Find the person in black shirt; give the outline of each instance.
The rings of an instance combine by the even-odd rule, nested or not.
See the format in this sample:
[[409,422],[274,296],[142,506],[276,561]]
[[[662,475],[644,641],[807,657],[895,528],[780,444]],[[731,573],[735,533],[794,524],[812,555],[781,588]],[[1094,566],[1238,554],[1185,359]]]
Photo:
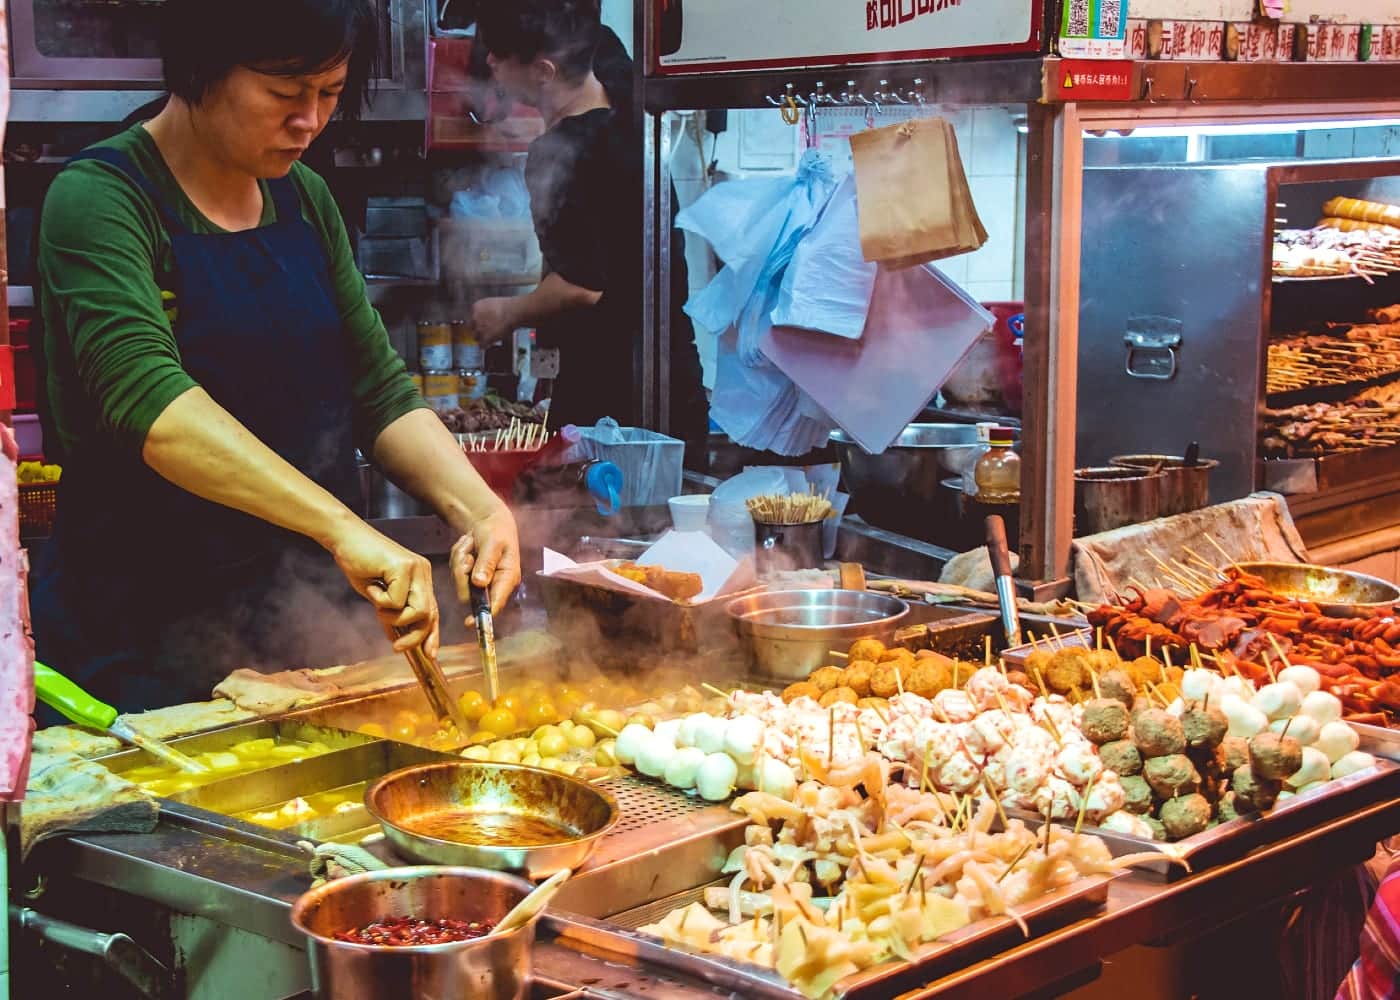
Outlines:
[[[600,24],[595,0],[520,0],[491,6],[479,19],[477,40],[496,85],[511,98],[540,110],[548,130],[530,146],[524,173],[546,273],[538,288],[524,296],[482,299],[473,307],[473,324],[484,341],[500,339],[519,326],[535,326],[539,345],[560,350],[561,367],[551,402],[551,423],[590,425],[606,415],[627,422],[639,396],[634,375],[634,347],[642,330],[642,151],[631,113],[632,65],[618,37]],[[687,442],[687,465],[701,466],[708,416],[692,329],[681,308],[687,295],[683,254],[673,230],[670,393],[671,434]]]

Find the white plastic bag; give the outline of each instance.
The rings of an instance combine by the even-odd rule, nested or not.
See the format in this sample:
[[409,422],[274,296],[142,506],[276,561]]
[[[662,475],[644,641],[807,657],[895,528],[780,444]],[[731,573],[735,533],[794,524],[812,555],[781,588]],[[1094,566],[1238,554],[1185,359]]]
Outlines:
[[859,339],[864,329],[879,265],[865,261],[860,247],[855,184],[853,177],[847,177],[830,199],[816,223],[797,246],[780,288],[777,305],[772,314],[773,325],[811,329],[850,339]]

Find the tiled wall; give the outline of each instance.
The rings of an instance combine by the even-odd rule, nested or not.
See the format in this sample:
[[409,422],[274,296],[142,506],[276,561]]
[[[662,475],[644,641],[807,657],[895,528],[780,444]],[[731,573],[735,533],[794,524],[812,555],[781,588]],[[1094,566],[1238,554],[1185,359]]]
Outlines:
[[988,242],[978,251],[940,262],[939,266],[974,297],[984,302],[1020,299],[1024,237],[1023,211],[1024,193],[1024,172],[1021,167],[1021,137],[1011,110],[1000,106],[944,113],[954,125],[973,200],[988,235]]
[[1312,130],[1303,133],[1304,155],[1308,158],[1394,157],[1400,154],[1400,127],[1390,126],[1377,126],[1358,128],[1341,128],[1333,130]]

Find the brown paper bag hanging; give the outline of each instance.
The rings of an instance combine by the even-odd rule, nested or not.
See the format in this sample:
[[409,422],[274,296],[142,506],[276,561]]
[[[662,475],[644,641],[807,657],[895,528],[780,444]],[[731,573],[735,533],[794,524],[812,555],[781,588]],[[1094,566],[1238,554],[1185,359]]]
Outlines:
[[914,120],[854,134],[851,139],[856,178],[860,237],[865,260],[882,262],[888,267],[907,267],[975,250],[987,240],[971,198],[952,126],[940,117]]

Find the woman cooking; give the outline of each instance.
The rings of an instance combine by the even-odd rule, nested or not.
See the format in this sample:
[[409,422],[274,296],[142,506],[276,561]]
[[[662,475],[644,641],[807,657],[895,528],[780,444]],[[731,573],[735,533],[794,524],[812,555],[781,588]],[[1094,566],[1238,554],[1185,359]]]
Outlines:
[[379,41],[371,0],[165,0],[160,42],[170,100],[156,116],[80,153],[56,179],[44,207],[39,248],[47,404],[65,461],[55,526],[32,585],[32,616],[38,657],[125,711],[202,699],[234,667],[318,666],[365,655],[357,595],[368,601],[397,650],[438,643],[438,615],[428,561],[378,533],[353,513],[359,492],[356,447],[401,486],[432,506],[460,537],[451,558],[459,595],[469,575],[500,608],[520,578],[515,522],[411,384],[367,295],[327,184],[297,161],[338,108],[353,120],[366,98]]

